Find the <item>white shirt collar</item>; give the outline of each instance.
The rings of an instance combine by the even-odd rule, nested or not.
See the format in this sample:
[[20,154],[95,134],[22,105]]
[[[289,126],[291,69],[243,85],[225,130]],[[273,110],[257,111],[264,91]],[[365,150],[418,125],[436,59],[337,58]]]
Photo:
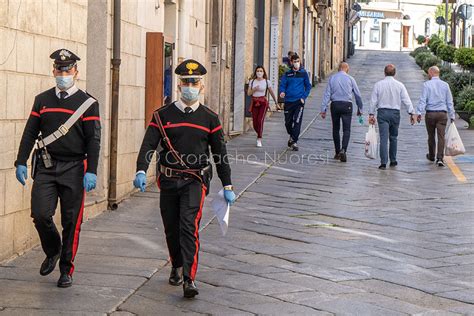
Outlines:
[[[176,107],[181,111],[184,113],[185,113],[185,109],[187,106],[180,100],[179,100],[175,102]],[[191,112],[195,112],[198,108],[200,104],[198,99],[196,102],[195,102],[191,105],[190,106],[193,111]]]
[[[74,94],[79,90],[75,84],[67,90],[65,92],[68,94],[64,97],[67,98],[73,95]],[[56,95],[59,99],[60,98],[60,94],[61,90],[56,86],[55,89]]]

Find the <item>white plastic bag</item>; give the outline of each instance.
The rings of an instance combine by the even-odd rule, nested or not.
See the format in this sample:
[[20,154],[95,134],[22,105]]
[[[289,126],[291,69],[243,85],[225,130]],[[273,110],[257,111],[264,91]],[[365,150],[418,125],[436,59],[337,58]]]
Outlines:
[[374,124],[370,124],[369,126],[369,130],[366,134],[365,141],[365,156],[371,159],[376,159],[377,157],[378,141],[378,135]]
[[457,129],[454,123],[451,123],[448,128],[446,133],[445,140],[445,155],[448,156],[454,156],[458,155],[466,153],[465,152],[465,148],[463,144]]

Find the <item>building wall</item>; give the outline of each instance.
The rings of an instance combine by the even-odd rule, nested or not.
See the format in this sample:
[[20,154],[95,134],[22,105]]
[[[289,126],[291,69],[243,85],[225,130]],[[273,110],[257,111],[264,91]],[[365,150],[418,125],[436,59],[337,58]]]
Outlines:
[[[51,74],[52,62],[49,56],[56,49],[64,47],[76,52],[80,57],[78,86],[84,89],[87,76],[86,64],[87,60],[86,51],[86,25],[81,23],[87,16],[87,1],[73,1],[51,0],[49,1],[4,1],[0,7],[0,70],[0,260],[22,252],[36,244],[38,239],[30,217],[30,194],[33,182],[29,179],[25,188],[17,182],[13,165],[16,158],[23,129],[30,114],[35,95],[55,85]],[[60,23],[60,19],[68,21],[68,23]],[[32,169],[28,166],[28,173]]]
[[[14,1],[8,0],[5,5],[0,6],[0,39],[4,44],[0,49],[0,212],[0,260],[19,254],[37,244],[38,240],[30,215],[31,179],[24,188],[16,181],[14,164],[23,130],[30,113],[35,95],[53,86],[51,52],[59,48],[68,48],[82,58],[78,65],[79,77],[77,84],[81,89],[86,89],[99,100],[102,119],[102,140],[98,174],[98,188],[87,195],[85,218],[92,217],[107,208],[109,157],[111,81],[110,77],[112,36],[113,1],[75,0]],[[122,1],[120,89],[119,103],[118,166],[117,192],[119,200],[125,198],[133,191],[132,183],[135,173],[136,158],[145,130],[145,72],[146,32],[164,32],[164,1],[140,0]],[[182,41],[182,52],[176,47],[175,56],[207,60],[206,38],[202,36],[206,31],[206,0],[192,1],[178,1],[177,10],[182,6],[192,8],[176,14],[176,29],[186,27],[181,34],[189,34],[186,38],[177,36],[177,42]],[[97,33],[98,24],[106,31]],[[185,19],[188,23],[179,24],[179,18]],[[55,222],[59,223],[60,215],[58,211]],[[93,72],[93,77],[88,78],[87,71]],[[150,180],[155,171],[150,167]],[[92,60],[88,60],[87,56],[93,56]]]
[[[425,23],[426,19],[430,19],[430,34],[437,34],[439,27],[435,22],[435,18],[434,14],[437,6],[444,2],[441,0],[400,0],[399,2],[387,1],[382,1],[372,2],[362,5],[363,10],[376,10],[388,12],[392,12],[399,11],[401,16],[405,16],[410,19],[396,19],[392,18],[382,19],[377,19],[380,26],[380,32],[382,32],[381,26],[383,22],[389,23],[389,38],[387,48],[382,48],[380,43],[371,43],[369,40],[370,27],[374,25],[374,19],[370,18],[362,18],[361,21],[366,21],[365,34],[365,42],[364,49],[368,49],[379,50],[383,49],[388,50],[411,50],[417,46],[416,37],[420,35],[425,35]],[[408,47],[403,48],[403,26],[409,27],[408,38]],[[357,27],[361,28],[361,22],[359,22]],[[360,48],[360,39],[358,45]]]

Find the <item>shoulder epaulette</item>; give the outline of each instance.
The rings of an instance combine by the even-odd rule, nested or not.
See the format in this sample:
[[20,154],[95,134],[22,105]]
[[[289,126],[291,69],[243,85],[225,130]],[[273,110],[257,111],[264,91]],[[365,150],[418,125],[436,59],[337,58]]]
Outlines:
[[214,116],[218,117],[218,114],[205,105],[203,104],[201,104],[201,105],[205,111]]

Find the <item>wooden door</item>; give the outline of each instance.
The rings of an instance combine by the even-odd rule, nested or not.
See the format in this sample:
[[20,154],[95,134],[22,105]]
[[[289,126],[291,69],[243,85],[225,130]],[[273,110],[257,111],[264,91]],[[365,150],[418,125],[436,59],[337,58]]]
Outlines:
[[151,119],[152,115],[155,110],[163,105],[163,84],[164,76],[163,72],[164,54],[164,37],[162,32],[147,32],[146,37],[146,57],[145,80],[145,126],[147,126]]
[[404,48],[408,48],[409,40],[409,34],[410,26],[403,26],[403,46]]

